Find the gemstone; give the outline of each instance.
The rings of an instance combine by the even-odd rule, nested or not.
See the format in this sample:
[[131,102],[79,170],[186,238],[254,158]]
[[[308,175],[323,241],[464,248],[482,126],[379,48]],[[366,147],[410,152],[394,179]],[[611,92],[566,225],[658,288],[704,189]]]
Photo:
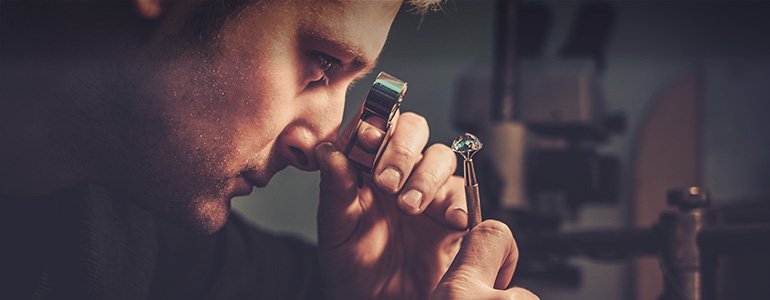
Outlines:
[[481,149],[483,145],[481,141],[474,135],[469,133],[464,134],[454,139],[451,145],[451,148],[454,152],[461,153],[475,152]]

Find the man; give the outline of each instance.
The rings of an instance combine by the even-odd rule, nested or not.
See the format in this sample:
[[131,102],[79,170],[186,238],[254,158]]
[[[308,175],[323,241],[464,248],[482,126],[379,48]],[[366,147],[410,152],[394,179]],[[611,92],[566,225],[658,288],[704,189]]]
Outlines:
[[[404,299],[433,297],[437,299],[531,299],[535,296],[520,288],[507,289],[518,255],[510,231],[499,222],[487,221],[468,233],[462,182],[453,176],[455,156],[445,145],[433,145],[423,152],[429,134],[425,119],[409,112],[399,115],[395,132],[373,176],[359,188],[356,171],[335,144],[347,86],[373,68],[401,1],[339,1],[171,2],[156,0],[136,0],[124,2],[4,2],[0,5],[3,109],[2,190],[8,227],[13,228],[6,271],[15,278],[9,292],[27,298],[262,298]],[[317,260],[312,249],[292,239],[268,236],[229,214],[230,199],[267,184],[274,173],[289,165],[306,171],[321,170]],[[363,143],[376,144],[383,137],[374,132],[360,132]],[[200,235],[178,228],[177,224],[206,235]]]

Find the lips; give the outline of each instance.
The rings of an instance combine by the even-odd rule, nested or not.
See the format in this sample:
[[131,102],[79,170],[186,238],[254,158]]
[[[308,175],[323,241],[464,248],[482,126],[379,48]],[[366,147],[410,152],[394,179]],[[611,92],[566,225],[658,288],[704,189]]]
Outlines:
[[235,178],[234,189],[232,192],[232,196],[235,197],[240,196],[244,196],[250,194],[253,188],[254,184],[249,180],[242,176],[239,176]]
[[259,172],[255,170],[250,170],[242,172],[241,175],[248,182],[252,185],[258,187],[263,187],[267,185],[274,174],[288,166],[288,164],[284,163],[271,163],[263,172]]
[[253,186],[260,187],[264,187],[269,182],[269,178],[265,178],[255,171],[248,171],[242,173],[241,176],[246,179],[247,182]]

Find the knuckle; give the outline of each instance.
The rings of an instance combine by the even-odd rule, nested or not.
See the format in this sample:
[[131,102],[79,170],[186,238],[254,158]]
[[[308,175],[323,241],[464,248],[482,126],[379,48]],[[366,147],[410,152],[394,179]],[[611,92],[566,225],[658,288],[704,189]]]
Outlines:
[[441,297],[435,299],[468,299],[469,296],[473,295],[472,291],[473,289],[468,278],[460,274],[452,274],[440,283],[438,285],[435,290],[434,296],[440,295]]
[[509,227],[503,223],[495,220],[488,220],[475,227],[472,231],[473,237],[499,245],[509,245],[512,249],[511,255],[518,259],[518,250]]
[[439,143],[435,143],[430,146],[426,152],[436,153],[436,155],[439,155],[447,157],[454,157],[455,153],[447,146],[443,144]]
[[470,293],[464,289],[458,288],[453,287],[446,290],[445,294],[446,298],[443,299],[468,299],[471,293]]
[[493,220],[489,220],[484,222],[479,226],[475,227],[474,231],[478,230],[479,234],[496,238],[503,239],[513,239],[513,235],[508,226],[503,223],[499,221]]
[[390,143],[392,144],[388,147],[390,152],[399,157],[403,157],[410,158],[410,159],[418,157],[419,153],[413,149],[401,143]]
[[420,115],[411,112],[407,112],[407,113],[402,114],[398,121],[401,122],[406,122],[410,127],[414,128],[418,128],[422,127],[428,130],[429,126],[426,118]]
[[435,143],[428,148],[425,153],[428,155],[435,156],[434,160],[442,161],[441,165],[447,169],[445,171],[449,174],[453,174],[457,166],[457,161],[455,158],[455,154],[448,146],[439,143]]
[[432,188],[435,189],[438,187],[442,180],[441,172],[433,168],[429,168],[422,171],[420,175],[420,183]]

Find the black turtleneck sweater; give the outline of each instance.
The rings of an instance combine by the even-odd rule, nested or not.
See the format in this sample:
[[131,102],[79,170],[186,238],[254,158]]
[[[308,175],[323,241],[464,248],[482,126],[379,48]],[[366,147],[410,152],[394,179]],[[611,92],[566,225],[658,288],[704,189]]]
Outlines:
[[3,278],[8,278],[0,292],[1,299],[322,299],[317,259],[314,248],[296,239],[273,236],[259,230],[234,214],[222,230],[213,235],[200,235],[158,218],[131,203],[113,200],[98,188],[85,185],[71,188],[49,196],[25,199],[2,197],[3,225],[6,240],[2,241]]

